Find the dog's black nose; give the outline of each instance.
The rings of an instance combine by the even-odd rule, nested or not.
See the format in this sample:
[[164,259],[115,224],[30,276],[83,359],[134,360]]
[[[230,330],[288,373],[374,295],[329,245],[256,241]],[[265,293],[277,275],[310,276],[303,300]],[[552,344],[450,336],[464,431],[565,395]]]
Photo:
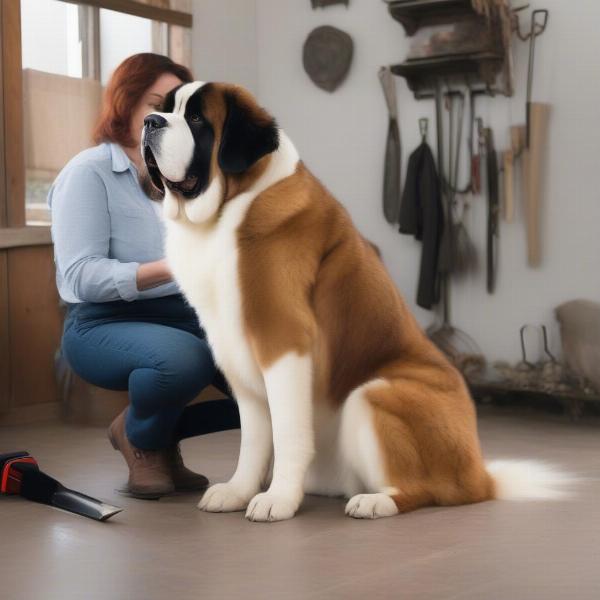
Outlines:
[[167,124],[167,120],[163,117],[157,114],[151,114],[146,116],[144,120],[144,124],[146,128],[151,129],[159,129],[165,127]]

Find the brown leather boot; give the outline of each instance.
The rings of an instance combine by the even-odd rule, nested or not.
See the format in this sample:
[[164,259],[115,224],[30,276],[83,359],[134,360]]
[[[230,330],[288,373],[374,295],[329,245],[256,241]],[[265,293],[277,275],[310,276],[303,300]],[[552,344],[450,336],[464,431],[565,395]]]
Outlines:
[[181,454],[179,443],[167,449],[167,459],[171,475],[176,491],[196,491],[205,489],[209,483],[208,479],[203,475],[194,472],[185,467]]
[[128,440],[125,429],[125,421],[126,409],[112,422],[108,429],[108,437],[113,447],[121,452],[129,468],[129,477],[127,487],[121,491],[136,498],[151,499],[156,499],[174,492],[175,487],[171,475],[171,469],[167,455],[167,451],[151,451],[141,450],[133,446]]

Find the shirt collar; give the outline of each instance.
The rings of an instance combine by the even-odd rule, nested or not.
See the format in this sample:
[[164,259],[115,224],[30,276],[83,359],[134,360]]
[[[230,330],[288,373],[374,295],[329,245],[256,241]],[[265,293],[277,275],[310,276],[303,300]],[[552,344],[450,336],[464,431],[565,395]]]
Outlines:
[[132,164],[129,158],[121,146],[113,142],[114,143],[110,143],[110,147],[112,163],[112,168],[113,172],[124,172],[130,168]]

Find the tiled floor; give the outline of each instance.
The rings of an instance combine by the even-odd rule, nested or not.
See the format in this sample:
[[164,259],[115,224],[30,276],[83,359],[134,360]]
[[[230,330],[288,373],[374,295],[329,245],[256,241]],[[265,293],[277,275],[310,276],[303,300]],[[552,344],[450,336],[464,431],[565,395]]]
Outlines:
[[[49,425],[0,429],[0,451],[27,449],[37,457],[42,468],[70,487],[124,506],[126,510],[107,523],[99,523],[13,497],[0,498],[0,597],[4,600],[35,600],[273,599],[360,599],[579,600],[600,598],[600,426],[562,423],[539,417],[518,417],[494,414],[480,418],[480,430],[486,457],[525,457],[549,460],[588,479],[580,483],[575,497],[567,501],[539,503],[494,502],[455,508],[434,508],[379,521],[358,521],[344,517],[342,500],[309,497],[295,520],[272,524],[247,523],[241,513],[213,515],[197,511],[197,496],[177,496],[154,502],[123,498],[113,491],[126,475],[120,456],[110,448],[101,429]],[[227,432],[185,442],[184,453],[187,463],[216,481],[227,479],[236,463],[239,432]]]

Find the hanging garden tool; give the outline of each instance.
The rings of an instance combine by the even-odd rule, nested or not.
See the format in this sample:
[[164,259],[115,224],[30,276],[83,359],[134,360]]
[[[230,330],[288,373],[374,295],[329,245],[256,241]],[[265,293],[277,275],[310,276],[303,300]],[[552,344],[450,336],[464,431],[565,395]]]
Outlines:
[[[473,195],[479,195],[481,192],[481,166],[480,143],[479,136],[475,134],[476,126],[478,133],[481,128],[481,119],[475,117],[475,105],[476,91],[473,87],[469,89],[470,107],[469,142],[469,146],[471,166],[471,182],[470,187]],[[476,150],[473,148],[476,144]]]
[[[516,173],[515,171],[519,164],[523,164],[519,160],[522,156],[525,150],[526,138],[526,127],[522,125],[510,126],[510,135],[511,147],[508,153],[509,171],[508,176],[505,170],[504,203],[504,217],[507,222],[513,222],[515,214],[515,208],[514,189]],[[523,165],[521,176],[523,180],[527,180],[528,178]]]
[[528,264],[533,267],[539,266],[541,262],[541,240],[540,232],[541,210],[541,186],[544,157],[550,113],[550,105],[546,103],[533,102],[532,97],[536,38],[546,31],[550,11],[541,9],[532,11],[529,32],[524,35],[520,29],[518,17],[515,22],[515,30],[518,37],[523,41],[529,41],[529,51],[526,110],[526,125],[522,127],[511,128],[512,149],[517,157],[522,152],[522,190],[527,236],[527,246]]
[[[549,15],[549,11],[540,9],[532,11],[529,38],[529,53],[526,108],[527,148],[531,148],[532,130],[532,112],[536,109],[532,101],[533,75],[534,71],[535,43],[536,38],[544,32],[547,26]],[[542,18],[539,21],[538,16]]]
[[[507,223],[512,223],[515,218],[516,209],[514,188],[515,188],[516,169],[520,163],[519,159],[522,157],[525,150],[526,138],[526,126],[510,126],[509,134],[511,145],[510,149],[501,153],[501,170],[503,171],[502,200],[502,216]],[[521,176],[523,181],[528,181],[528,174],[525,170],[524,164]],[[526,190],[526,184],[522,185]]]
[[[541,265],[541,246],[540,231],[541,209],[541,185],[544,155],[550,111],[550,105],[546,103],[532,102],[532,95],[535,48],[535,40],[546,28],[548,17],[548,10],[535,10],[531,16],[529,63],[527,91],[527,119],[526,123],[527,141],[524,157],[524,169],[527,176],[526,182],[527,187],[524,191],[526,227],[527,231],[528,264],[533,267]],[[540,16],[542,20],[538,23],[537,16]]]
[[378,74],[383,90],[388,109],[389,119],[385,155],[383,191],[383,210],[386,220],[392,224],[398,222],[401,199],[401,166],[402,154],[400,133],[398,123],[397,100],[395,81],[389,67],[381,67]]
[[514,163],[514,153],[512,148],[502,152],[501,159],[503,174],[503,183],[502,187],[503,193],[502,212],[504,220],[508,223],[512,223],[514,219]]
[[[450,255],[448,259],[450,270],[453,275],[463,275],[475,268],[477,261],[476,250],[467,231],[464,221],[469,206],[466,195],[471,193],[472,187],[471,172],[468,179],[467,184],[461,187],[458,183],[461,161],[461,152],[463,137],[463,129],[465,106],[465,94],[461,91],[452,91],[447,95],[449,116],[449,179],[446,183],[450,212],[450,221],[447,225]],[[474,119],[472,99],[470,95],[469,153],[469,171],[471,170],[474,158],[471,139],[473,135]]]
[[[481,352],[476,342],[465,332],[452,325],[450,317],[450,286],[451,272],[438,266],[438,275],[441,300],[442,323],[437,320],[427,330],[427,335],[446,356],[459,368],[474,362],[480,364],[482,359]],[[445,222],[452,218],[449,200],[449,190],[448,181],[443,175],[444,155],[443,98],[442,83],[438,80],[435,87],[435,100],[437,132],[437,149],[441,198],[442,216]],[[440,253],[444,250],[440,246]]]
[[486,285],[488,293],[493,293],[495,289],[498,252],[499,224],[499,200],[498,159],[494,144],[493,131],[489,128],[483,128],[483,136],[486,152],[487,199],[488,201],[486,262],[487,266],[486,273]]

